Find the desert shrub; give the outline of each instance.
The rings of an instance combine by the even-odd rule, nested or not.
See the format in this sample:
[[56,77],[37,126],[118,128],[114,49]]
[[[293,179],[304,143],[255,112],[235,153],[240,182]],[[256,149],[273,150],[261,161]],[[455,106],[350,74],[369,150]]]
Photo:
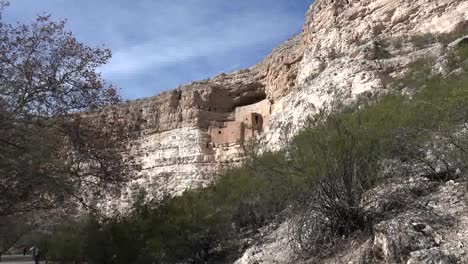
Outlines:
[[436,43],[448,44],[454,41],[464,34],[468,34],[468,30],[465,30],[465,31],[449,33],[435,34],[428,33],[419,35],[412,36],[409,41],[414,44],[416,48],[422,48],[428,45]]
[[[388,94],[364,99],[329,114],[320,113],[310,118],[305,128],[289,142],[285,150],[276,152],[250,153],[244,166],[227,170],[221,173],[217,182],[208,188],[186,191],[180,196],[166,199],[154,209],[142,205],[129,217],[105,223],[90,222],[81,232],[85,235],[77,238],[64,234],[57,237],[58,241],[68,240],[73,242],[66,251],[73,257],[78,251],[76,246],[80,241],[83,254],[89,263],[222,263],[239,252],[239,241],[244,231],[253,231],[275,220],[283,213],[296,215],[292,236],[302,254],[325,255],[339,241],[353,236],[358,232],[370,232],[374,216],[365,210],[361,203],[362,194],[389,175],[382,173],[384,166],[383,160],[396,160],[402,163],[420,163],[432,174],[452,171],[456,168],[466,168],[468,141],[465,136],[468,130],[464,125],[468,117],[468,77],[464,74],[455,74],[445,77],[435,74],[431,70],[434,60],[429,58],[419,60],[411,64],[406,74],[397,80]],[[462,65],[466,60],[464,51],[459,46],[453,56],[454,65]],[[450,148],[439,148],[440,144],[430,144],[437,137]],[[449,164],[440,170],[438,164]],[[428,158],[428,151],[434,157]]]
[[99,228],[95,223],[90,223],[88,226],[85,248],[88,252],[93,251],[95,254],[87,254],[90,263],[146,263],[140,260],[147,259],[147,253],[145,250],[146,240],[144,239],[142,227],[139,222],[131,219],[122,219],[118,221],[114,220],[107,223]]
[[379,40],[374,42],[374,59],[386,59],[391,58],[391,55],[389,51],[388,50],[390,43],[388,42]]
[[447,70],[448,72],[452,72],[454,70],[461,69],[467,72],[468,68],[468,44],[466,43],[461,43],[452,53],[448,54],[447,59]]
[[[252,156],[250,161],[243,167],[230,169],[222,173],[218,182],[209,188],[187,191],[180,196],[164,200],[155,210],[142,205],[129,217],[103,223],[94,221],[86,222],[83,227],[66,234],[80,239],[78,244],[71,239],[62,239],[64,233],[57,228],[52,240],[69,242],[60,244],[75,250],[56,247],[59,251],[76,252],[78,248],[82,249],[86,260],[90,263],[208,263],[217,263],[237,254],[239,245],[236,241],[241,237],[244,230],[256,229],[270,222],[294,200],[304,184],[287,171],[291,171],[290,162],[283,153],[269,153]],[[67,254],[66,259],[71,259]]]
[[[355,109],[350,109],[340,114],[327,117],[320,116],[309,122],[309,126],[296,137],[294,141],[296,148],[293,159],[299,162],[298,167],[302,168],[304,178],[308,178],[312,184],[309,189],[309,199],[304,199],[305,203],[298,204],[298,214],[294,237],[297,239],[301,253],[316,254],[325,252],[328,247],[329,250],[339,238],[348,237],[357,230],[365,231],[370,220],[360,205],[360,200],[363,192],[375,184],[380,167],[379,162],[382,158],[385,149],[389,144],[386,137],[381,137],[386,128],[386,123],[379,121],[377,113],[366,115]],[[377,126],[371,127],[366,126],[366,122],[376,122]],[[393,97],[386,100],[392,101]]]
[[[463,36],[468,34],[468,28],[457,31],[449,33],[445,33],[435,34],[430,33],[408,36],[403,36],[392,38],[378,40],[384,46],[382,47],[387,47],[391,46],[396,49],[400,49],[406,44],[411,44],[415,47],[420,49],[428,46],[432,44],[439,43],[446,45],[454,41]],[[365,42],[361,41],[361,45]]]
[[431,34],[427,33],[429,34],[424,34],[412,36],[411,38],[411,42],[418,48],[422,48],[430,44],[433,44],[437,42],[438,40],[437,36],[433,34]]
[[103,229],[101,224],[94,219],[90,219],[86,225],[84,229],[83,250],[86,256],[86,260],[90,263],[107,263],[114,258],[114,253],[111,246],[112,242],[109,232],[107,232],[108,229]]
[[145,249],[146,242],[143,237],[139,224],[131,219],[112,220],[104,224],[98,222],[94,217],[89,217],[84,219],[74,220],[59,225],[55,227],[52,233],[45,241],[45,246],[40,247],[41,252],[44,247],[47,251],[47,258],[52,261],[62,263],[139,263],[149,263]]
[[227,214],[223,214],[219,209],[215,207],[215,201],[212,192],[194,191],[190,191],[179,197],[169,200],[157,210],[150,212],[148,218],[144,220],[145,232],[148,236],[148,246],[154,258],[163,263],[191,262],[198,263],[206,261],[218,253],[216,249],[223,240],[223,238],[229,236],[231,232],[229,222],[223,219]]
[[[47,258],[51,260],[61,262],[59,263],[79,262],[83,261],[83,252],[82,247],[83,237],[83,233],[80,225],[73,221],[66,223],[62,224],[56,227],[51,236],[46,240]],[[45,247],[39,247],[41,252]]]
[[291,203],[299,189],[298,180],[285,171],[291,168],[287,165],[288,161],[283,154],[269,152],[252,158],[244,167],[231,169],[224,172],[217,183],[207,189],[188,191],[181,196],[170,199],[156,210],[150,210],[143,226],[151,226],[145,232],[149,237],[149,251],[153,253],[153,257],[162,262],[178,262],[182,261],[196,263],[211,261],[228,256],[233,252],[237,252],[236,244],[231,243],[241,236],[242,230],[259,228],[270,222]]
[[[392,160],[421,165],[430,179],[441,180],[451,179],[458,169],[466,168],[467,161],[465,151],[467,141],[465,124],[468,118],[468,77],[464,74],[456,74],[445,77],[432,73],[431,67],[433,59],[420,59],[409,66],[408,72],[396,82],[396,88],[406,88],[412,93],[406,94],[393,93],[359,102],[327,116],[319,115],[310,119],[309,124],[294,140],[295,151],[292,159],[296,161],[305,178],[313,179],[308,200],[298,206],[299,209],[293,236],[301,252],[315,255],[329,252],[330,248],[342,238],[348,237],[357,231],[365,231],[371,224],[374,217],[365,212],[360,202],[363,193],[381,180],[382,160]],[[453,55],[458,65],[465,61],[464,48],[459,46]]]
[[52,238],[50,238],[48,245],[48,255],[50,259],[62,262],[80,262],[82,257],[81,246],[81,239],[79,235],[72,230],[60,230],[54,234]]

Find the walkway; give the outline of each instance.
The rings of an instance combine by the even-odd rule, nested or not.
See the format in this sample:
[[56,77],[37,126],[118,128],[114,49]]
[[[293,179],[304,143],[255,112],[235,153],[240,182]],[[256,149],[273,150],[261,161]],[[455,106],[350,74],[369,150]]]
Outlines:
[[[32,256],[28,255],[25,256],[21,255],[3,255],[0,262],[2,264],[34,264],[34,261],[32,260]],[[46,262],[42,262],[40,263],[44,263]]]

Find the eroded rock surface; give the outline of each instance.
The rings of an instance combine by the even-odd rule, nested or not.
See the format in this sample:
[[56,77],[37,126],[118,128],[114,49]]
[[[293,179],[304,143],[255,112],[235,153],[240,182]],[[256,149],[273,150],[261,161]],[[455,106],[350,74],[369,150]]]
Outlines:
[[[423,56],[431,55],[441,59],[448,48],[446,44],[434,42],[418,44],[403,41],[415,35],[464,32],[468,29],[468,0],[316,0],[307,13],[305,25],[301,34],[290,39],[275,49],[260,63],[250,68],[227,74],[221,74],[211,79],[195,82],[150,98],[128,102],[111,109],[100,110],[97,115],[116,115],[126,120],[138,135],[138,139],[129,143],[129,152],[135,155],[142,168],[137,179],[132,180],[121,196],[99,204],[107,211],[126,211],[137,191],[143,188],[148,194],[148,201],[166,195],[177,195],[187,189],[206,186],[215,179],[215,170],[238,163],[242,160],[242,142],[253,137],[259,138],[270,148],[280,148],[284,138],[301,128],[309,115],[321,110],[332,110],[335,101],[348,102],[362,96],[388,91],[392,78],[402,73],[408,64]],[[240,120],[236,114],[236,109],[250,108]],[[261,108],[251,107],[260,102],[267,102]],[[285,127],[289,127],[288,132],[283,131]]]
[[270,263],[321,263],[325,264],[342,263],[356,264],[373,263],[405,263],[409,264],[430,263],[444,264],[459,263],[468,263],[468,212],[466,191],[468,183],[464,181],[432,182],[428,179],[423,177],[414,178],[397,178],[383,184],[369,191],[365,196],[362,202],[368,213],[377,216],[376,220],[373,225],[373,235],[367,239],[357,238],[347,241],[334,252],[332,257],[321,259],[297,259],[292,250],[293,245],[286,231],[288,222],[281,225],[275,230],[268,233],[255,244],[246,251],[236,264]]
[[276,99],[272,109],[270,132],[266,137],[270,144],[281,145],[281,131],[290,122],[293,132],[301,128],[308,115],[324,108],[332,109],[333,103],[337,101],[350,101],[364,94],[385,92],[393,77],[399,75],[412,62],[421,57],[430,55],[438,57],[443,55],[445,44],[401,43],[401,39],[409,39],[413,36],[421,36],[425,34],[435,34],[465,32],[468,28],[468,2],[461,0],[445,0],[439,1],[421,0],[417,1],[397,0],[319,0],[314,3],[308,11],[300,42],[303,57],[293,69],[297,69],[295,87],[283,97]]

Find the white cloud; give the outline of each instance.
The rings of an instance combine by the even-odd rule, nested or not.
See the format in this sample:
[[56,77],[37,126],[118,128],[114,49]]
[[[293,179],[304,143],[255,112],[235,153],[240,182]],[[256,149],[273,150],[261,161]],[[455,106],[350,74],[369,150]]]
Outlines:
[[[224,15],[219,9],[220,7],[208,1],[203,5],[195,5],[195,1],[187,1],[187,5],[174,4],[175,0],[153,16],[147,19],[143,28],[144,42],[122,47],[115,50],[112,61],[103,68],[104,75],[111,78],[116,75],[121,76],[133,75],[139,72],[164,66],[168,64],[179,63],[195,57],[206,56],[215,56],[244,47],[249,47],[268,42],[275,42],[289,37],[292,28],[297,30],[297,26],[302,23],[302,17],[298,17],[276,9],[245,8],[234,13],[225,11]],[[218,17],[211,17],[216,13]]]
[[[68,26],[80,40],[93,45],[103,44],[113,50],[113,57],[110,62],[102,68],[104,77],[119,86],[123,86],[125,93],[132,97],[153,94],[154,90],[145,91],[141,86],[171,87],[188,78],[203,78],[214,72],[228,71],[235,68],[250,66],[246,62],[253,63],[267,53],[269,49],[283,41],[295,32],[299,32],[303,23],[305,10],[312,0],[137,0],[133,1],[123,0],[14,0],[5,17],[10,20],[31,21],[37,13],[50,12],[54,18],[68,18]],[[197,65],[200,61],[205,64]]]
[[186,31],[185,35],[157,37],[149,40],[144,43],[135,45],[114,51],[113,58],[110,63],[103,68],[103,71],[106,76],[121,75],[131,75],[149,68],[163,66],[169,64],[182,62],[193,57],[204,56],[215,56],[238,48],[251,46],[257,43],[263,43],[267,41],[273,41],[291,24],[286,18],[283,23],[278,25],[265,19],[258,21],[258,17],[250,16],[234,21],[227,22],[221,32],[211,32],[209,25],[204,26],[204,29],[198,29],[194,31]]

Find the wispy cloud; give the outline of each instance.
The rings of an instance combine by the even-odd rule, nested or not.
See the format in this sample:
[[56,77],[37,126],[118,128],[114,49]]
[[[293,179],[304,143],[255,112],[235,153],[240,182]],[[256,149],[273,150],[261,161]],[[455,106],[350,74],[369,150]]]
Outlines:
[[[249,66],[267,54],[272,48],[300,30],[305,12],[312,0],[242,0],[236,1],[224,0],[142,0],[136,1],[114,0],[74,0],[70,1],[62,0],[15,0],[6,17],[10,20],[32,20],[35,14],[45,11],[51,13],[56,18],[67,18],[69,27],[81,40],[94,45],[104,44],[112,49],[113,57],[108,65],[102,68],[103,76],[122,88],[125,97],[132,98],[152,95],[163,89],[195,79],[204,78],[223,71]],[[161,88],[149,88],[156,86]]]
[[258,43],[273,42],[278,38],[278,32],[287,32],[282,34],[281,38],[291,35],[290,30],[292,22],[285,18],[278,24],[274,24],[269,20],[258,15],[246,14],[246,17],[237,17],[237,21],[224,21],[224,26],[217,32],[213,32],[213,28],[209,25],[201,25],[191,30],[187,30],[185,34],[173,36],[171,35],[162,36],[142,43],[120,49],[115,52],[111,63],[104,68],[104,72],[106,76],[121,75],[131,75],[154,67],[157,68],[167,66],[167,64],[182,63],[195,57],[206,56],[215,56],[223,53],[227,53],[240,48],[247,48]]

